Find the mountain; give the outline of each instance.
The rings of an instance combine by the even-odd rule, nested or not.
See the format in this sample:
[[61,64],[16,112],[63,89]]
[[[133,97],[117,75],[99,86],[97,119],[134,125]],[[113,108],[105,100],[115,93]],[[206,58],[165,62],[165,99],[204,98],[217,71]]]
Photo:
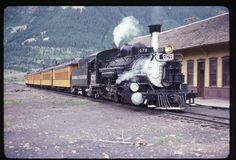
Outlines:
[[[29,71],[33,69],[47,67],[53,65],[57,61],[61,62],[76,58],[83,57],[98,51],[111,48],[113,41],[113,31],[116,26],[119,25],[124,17],[132,16],[139,21],[140,29],[139,35],[143,35],[148,34],[148,25],[161,23],[163,31],[186,24],[187,20],[192,17],[194,17],[196,21],[217,15],[221,11],[228,11],[226,7],[194,6],[190,7],[164,6],[159,7],[143,6],[136,7],[134,6],[126,6],[124,7],[118,6],[109,7],[99,6],[32,6],[11,6],[4,9],[4,68],[10,69],[14,69],[22,71]],[[133,37],[127,37],[120,43],[123,44],[129,41]]]

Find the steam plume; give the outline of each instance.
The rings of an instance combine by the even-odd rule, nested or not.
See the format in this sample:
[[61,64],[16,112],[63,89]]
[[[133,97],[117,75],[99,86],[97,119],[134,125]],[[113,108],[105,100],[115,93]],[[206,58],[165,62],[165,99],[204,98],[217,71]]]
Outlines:
[[119,84],[123,81],[127,81],[131,79],[135,78],[135,72],[131,70],[129,71],[124,72],[122,75],[120,75],[116,81],[116,84]]
[[145,58],[141,59],[137,61],[133,64],[132,69],[128,71],[126,71],[120,75],[119,74],[117,81],[116,79],[116,84],[119,84],[124,81],[128,81],[131,80],[136,81],[137,79],[136,74],[144,74],[148,73],[146,71],[147,69],[145,64],[146,64],[148,58]]
[[128,17],[123,18],[121,22],[118,26],[116,26],[113,32],[114,40],[113,40],[117,47],[119,47],[119,45],[122,40],[136,36],[137,36],[141,33],[139,25],[139,21],[132,16],[128,16]]

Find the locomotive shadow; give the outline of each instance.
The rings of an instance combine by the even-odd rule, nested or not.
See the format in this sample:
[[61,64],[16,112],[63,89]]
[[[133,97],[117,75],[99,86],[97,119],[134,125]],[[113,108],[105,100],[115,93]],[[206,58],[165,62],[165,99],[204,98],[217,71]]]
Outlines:
[[163,110],[159,110],[151,108],[148,108],[144,106],[138,106],[122,103],[118,103],[111,101],[100,99],[94,99],[90,97],[88,99],[95,101],[99,103],[108,105],[110,105],[105,107],[121,108],[125,110],[129,110],[135,112],[141,112],[152,115],[159,115],[163,113],[165,113],[165,111]]

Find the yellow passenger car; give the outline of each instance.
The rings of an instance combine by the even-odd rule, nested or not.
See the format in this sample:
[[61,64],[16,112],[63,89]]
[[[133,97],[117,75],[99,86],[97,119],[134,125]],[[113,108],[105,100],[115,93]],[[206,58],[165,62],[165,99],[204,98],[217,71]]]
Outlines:
[[28,86],[29,82],[29,74],[25,74],[27,75],[24,75],[25,80],[25,84],[27,84]]
[[60,66],[53,67],[53,81],[52,83],[53,87],[70,88],[71,86],[71,72],[74,70],[78,69],[78,62],[76,61],[72,61],[74,62],[70,62],[65,64],[58,65]]
[[51,87],[53,82],[52,80],[53,76],[52,72],[53,74],[53,69],[52,68],[48,68],[41,71],[41,85],[44,87]]
[[35,84],[34,83],[33,78],[33,73],[27,73],[27,75],[25,75],[25,80],[26,84],[31,85]]
[[33,78],[33,85],[41,85],[41,73],[40,72],[36,72],[32,74]]

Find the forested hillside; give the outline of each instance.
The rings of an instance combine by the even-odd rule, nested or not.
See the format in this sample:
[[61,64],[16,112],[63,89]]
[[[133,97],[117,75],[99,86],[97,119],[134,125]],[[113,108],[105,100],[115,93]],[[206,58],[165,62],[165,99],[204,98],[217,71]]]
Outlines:
[[[61,62],[76,58],[83,57],[98,51],[111,48],[113,41],[113,33],[114,29],[125,17],[132,16],[138,21],[141,30],[137,36],[148,34],[148,25],[160,23],[163,25],[161,30],[166,30],[189,23],[188,19],[199,20],[214,16],[223,11],[228,11],[227,8],[221,7],[163,7],[152,7],[148,6],[134,7],[110,7],[74,6],[50,7],[46,6],[38,7],[21,7],[23,6],[12,7],[14,6],[5,8],[4,13],[4,68],[24,71],[51,66],[57,61]],[[121,45],[124,43],[129,41],[133,37],[129,37],[121,41]]]

